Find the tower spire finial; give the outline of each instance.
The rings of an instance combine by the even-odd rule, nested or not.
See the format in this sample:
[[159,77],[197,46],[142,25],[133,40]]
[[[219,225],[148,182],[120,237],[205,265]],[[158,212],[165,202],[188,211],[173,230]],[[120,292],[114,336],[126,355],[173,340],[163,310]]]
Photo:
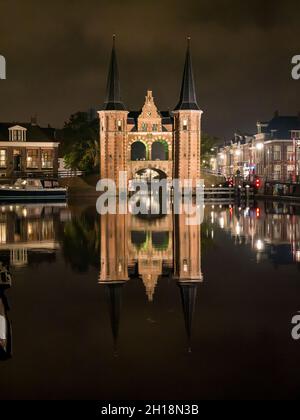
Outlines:
[[196,94],[192,64],[190,50],[190,44],[191,38],[189,35],[187,38],[187,46],[185,62],[182,82],[179,101],[174,110],[199,110],[199,107],[197,103]]
[[104,110],[125,110],[125,107],[121,99],[119,74],[117,60],[115,44],[115,39],[117,35],[113,34],[112,43],[112,49],[110,62],[106,90],[106,97],[104,105]]

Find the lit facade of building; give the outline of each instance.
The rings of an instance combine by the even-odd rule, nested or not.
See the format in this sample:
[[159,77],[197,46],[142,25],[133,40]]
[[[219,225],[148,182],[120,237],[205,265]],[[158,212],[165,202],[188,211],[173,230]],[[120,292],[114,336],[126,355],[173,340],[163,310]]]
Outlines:
[[149,180],[154,178],[171,180],[174,178],[195,180],[200,178],[201,117],[202,113],[197,103],[189,44],[187,49],[179,102],[173,111],[158,111],[151,90],[147,91],[144,104],[141,111],[133,112],[128,110],[123,103],[121,97],[115,45],[113,44],[112,52],[107,83],[106,99],[103,108],[98,112],[100,125],[100,171],[101,179],[111,179],[115,181],[118,187],[120,171],[126,171],[128,181],[141,178]]
[[19,124],[13,123],[0,123],[0,176],[9,178],[17,176],[21,174],[50,171],[55,173],[58,169],[58,149],[59,143],[56,137],[56,130],[49,127],[45,128],[41,127],[33,121],[30,123],[23,123]]
[[257,176],[264,180],[289,181],[296,181],[299,177],[300,143],[300,116],[280,116],[276,114],[273,119],[268,122],[257,122],[257,133],[253,135],[249,135],[235,134],[234,139],[229,143],[220,148],[217,157],[217,168],[220,173],[227,177],[236,175],[238,171],[246,179],[252,174]]

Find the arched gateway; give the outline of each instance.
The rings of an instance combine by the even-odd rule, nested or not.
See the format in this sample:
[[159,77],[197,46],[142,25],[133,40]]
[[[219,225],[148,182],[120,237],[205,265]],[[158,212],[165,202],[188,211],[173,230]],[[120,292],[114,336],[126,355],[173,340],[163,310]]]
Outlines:
[[163,174],[166,179],[170,181],[174,178],[182,179],[192,179],[195,185],[196,179],[200,179],[201,112],[197,103],[192,68],[189,41],[187,49],[182,83],[179,101],[174,111],[158,111],[153,98],[152,91],[148,90],[146,95],[144,104],[141,111],[127,111],[121,99],[119,78],[115,46],[115,42],[113,42],[107,85],[106,99],[102,110],[98,112],[100,123],[100,173],[101,179],[108,178],[114,180],[118,186],[120,171],[126,171],[128,182],[142,175],[151,178],[156,173],[161,180]]

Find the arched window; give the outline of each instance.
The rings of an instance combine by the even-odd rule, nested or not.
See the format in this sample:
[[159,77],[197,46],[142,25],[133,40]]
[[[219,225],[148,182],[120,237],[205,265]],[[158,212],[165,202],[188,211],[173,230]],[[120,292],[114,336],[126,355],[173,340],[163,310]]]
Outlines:
[[131,234],[131,242],[138,250],[144,247],[147,241],[147,233],[144,231],[132,231]]
[[152,233],[152,243],[154,248],[158,250],[165,250],[168,248],[169,244],[169,232],[164,231],[160,232],[154,231]]
[[155,141],[152,145],[151,160],[168,160],[168,145],[166,141]]
[[145,144],[139,141],[132,143],[131,148],[131,160],[133,161],[146,160],[147,158],[147,153]]

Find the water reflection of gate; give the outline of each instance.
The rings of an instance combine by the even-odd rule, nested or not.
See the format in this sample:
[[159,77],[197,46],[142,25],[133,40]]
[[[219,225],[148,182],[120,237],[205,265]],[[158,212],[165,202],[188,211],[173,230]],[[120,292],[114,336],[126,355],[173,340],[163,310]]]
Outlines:
[[149,301],[153,301],[154,292],[159,278],[163,273],[163,266],[171,268],[173,255],[173,228],[171,215],[166,215],[165,217],[156,219],[150,223],[146,220],[136,217],[129,217],[129,226],[130,236],[128,236],[129,267],[133,267],[135,263],[137,264],[139,276],[141,276]]
[[101,232],[100,247],[100,268],[99,283],[106,286],[110,310],[111,321],[114,340],[117,340],[121,312],[120,308],[122,291],[125,284],[132,278],[142,279],[149,302],[155,299],[155,292],[158,282],[165,278],[173,278],[179,286],[187,336],[191,338],[191,328],[198,284],[202,281],[201,262],[201,225],[187,225],[185,215],[166,215],[162,217],[147,219],[131,215],[108,214],[100,217],[100,228]]

